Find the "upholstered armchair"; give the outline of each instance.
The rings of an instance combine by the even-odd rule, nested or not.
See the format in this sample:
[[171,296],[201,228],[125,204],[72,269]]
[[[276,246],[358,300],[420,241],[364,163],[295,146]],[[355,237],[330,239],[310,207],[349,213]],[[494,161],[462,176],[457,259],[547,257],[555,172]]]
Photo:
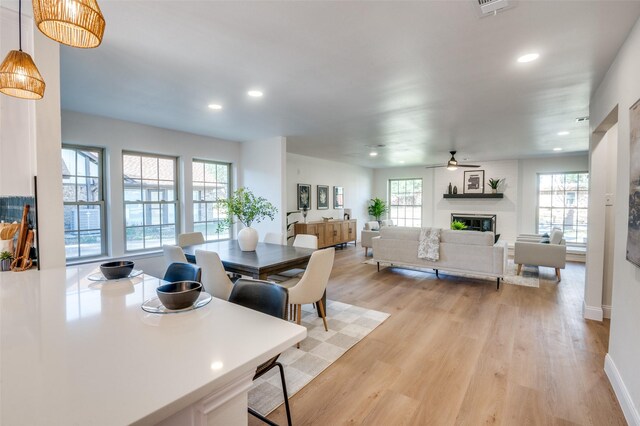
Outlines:
[[522,265],[531,265],[549,267],[555,268],[556,276],[559,282],[561,279],[561,274],[560,269],[564,269],[566,265],[566,243],[563,237],[563,232],[558,229],[554,229],[548,237],[528,234],[518,236],[515,243],[514,262],[517,266],[517,274],[521,274]]
[[372,238],[379,236],[379,231],[380,227],[389,226],[393,226],[393,220],[387,219],[389,220],[384,220],[379,223],[375,221],[366,222],[364,228],[361,232],[361,244],[365,251],[365,257],[368,256],[368,249],[373,247]]

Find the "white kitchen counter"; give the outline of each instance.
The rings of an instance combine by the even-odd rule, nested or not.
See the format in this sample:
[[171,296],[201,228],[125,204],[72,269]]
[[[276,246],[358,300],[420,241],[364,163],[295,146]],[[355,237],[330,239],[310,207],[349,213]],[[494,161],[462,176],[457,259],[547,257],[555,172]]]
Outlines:
[[165,419],[168,424],[202,424],[208,420],[247,424],[246,393],[256,366],[304,338],[306,334],[305,328],[215,298],[205,307],[186,313],[163,315],[145,313],[140,307],[143,301],[154,296],[160,280],[146,275],[123,281],[100,283],[90,281],[85,277],[99,270],[95,264],[42,271],[0,272],[0,424],[9,426],[22,425],[94,425],[155,424]]

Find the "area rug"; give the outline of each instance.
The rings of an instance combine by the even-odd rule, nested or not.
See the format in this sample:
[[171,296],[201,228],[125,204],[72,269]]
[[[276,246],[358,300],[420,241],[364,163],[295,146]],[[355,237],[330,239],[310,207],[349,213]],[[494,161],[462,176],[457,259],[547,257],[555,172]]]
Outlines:
[[[502,281],[507,284],[538,288],[540,286],[539,282],[540,272],[538,266],[530,266],[524,265],[521,272],[521,275],[516,275],[516,267],[511,259],[508,259],[507,272]],[[433,268],[424,268],[400,266],[400,268],[429,273],[434,273]],[[451,273],[452,275],[472,278],[477,279],[481,279],[483,278],[470,274]],[[376,261],[372,259],[367,259],[363,264],[377,265]],[[380,267],[390,267],[391,263],[380,262]],[[446,269],[439,273],[442,276],[447,274]],[[495,282],[495,278],[490,280]]]
[[[290,398],[387,319],[390,315],[386,313],[367,309],[335,301],[327,300],[327,317],[329,332],[324,330],[322,319],[318,317],[313,305],[303,305],[301,323],[308,331],[307,338],[301,342],[299,349],[294,346],[282,353],[279,360],[284,366],[287,388]],[[277,367],[255,381],[249,392],[249,406],[265,416],[271,412],[284,402],[279,372]]]

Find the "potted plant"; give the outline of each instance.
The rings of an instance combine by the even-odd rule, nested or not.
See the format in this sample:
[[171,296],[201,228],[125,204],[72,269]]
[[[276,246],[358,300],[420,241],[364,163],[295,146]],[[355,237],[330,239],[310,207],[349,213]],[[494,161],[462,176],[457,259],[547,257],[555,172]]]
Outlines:
[[1,271],[9,271],[11,266],[11,262],[13,257],[12,253],[8,251],[4,251],[0,252],[0,267]]
[[371,199],[371,203],[368,207],[368,211],[369,215],[373,216],[380,224],[381,218],[388,210],[385,202],[379,198],[375,198]]
[[467,228],[467,225],[463,222],[457,220],[453,220],[451,224],[451,229],[454,230],[463,230]]
[[219,225],[219,230],[225,230],[231,227],[234,223],[234,217],[245,226],[245,227],[238,232],[238,243],[242,251],[255,251],[258,241],[258,232],[250,226],[255,223],[259,223],[267,218],[273,220],[277,212],[277,208],[263,197],[259,197],[255,195],[247,188],[242,187],[237,190],[227,199],[223,199],[219,201],[221,206],[226,214],[226,218],[221,221]]
[[499,186],[503,180],[504,179],[496,179],[490,178],[488,182],[488,185],[491,189],[493,194],[496,194]]

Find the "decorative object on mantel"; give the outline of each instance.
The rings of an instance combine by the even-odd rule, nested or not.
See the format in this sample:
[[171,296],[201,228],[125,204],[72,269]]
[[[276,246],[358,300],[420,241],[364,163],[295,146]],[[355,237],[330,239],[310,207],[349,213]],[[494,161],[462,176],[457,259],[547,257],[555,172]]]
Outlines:
[[630,109],[630,153],[629,170],[630,174],[629,199],[628,227],[626,259],[630,262],[640,268],[640,164],[637,160],[640,156],[640,99]]
[[19,24],[19,50],[11,50],[6,57],[0,66],[0,92],[13,97],[32,100],[38,100],[43,98],[46,86],[44,80],[30,55],[22,51],[22,38],[21,23],[22,19],[21,6],[22,2],[19,0],[19,10],[18,14]]
[[312,208],[311,201],[311,184],[297,184],[297,209],[302,211],[305,207],[307,210]]
[[457,186],[454,186],[453,189],[453,194],[457,194],[458,193]]
[[379,198],[375,198],[370,200],[371,203],[368,207],[368,212],[370,216],[372,216],[379,222],[381,221],[381,217],[388,211],[388,209],[385,202]]
[[329,209],[329,186],[323,185],[317,185],[317,209],[320,210]]
[[451,229],[454,230],[465,230],[467,227],[468,226],[464,223],[460,221],[455,220],[451,222]]
[[250,226],[254,223],[258,223],[267,218],[273,220],[278,210],[275,206],[262,197],[257,197],[247,188],[242,187],[237,190],[227,199],[220,199],[220,204],[227,214],[227,219],[223,220],[219,222],[219,231],[225,230],[229,228],[233,225],[233,218],[236,217],[245,227],[238,232],[238,243],[242,251],[255,251],[259,238],[257,230]]
[[464,181],[463,192],[466,194],[472,194],[484,193],[484,170],[476,170],[472,171],[464,171]]
[[11,268],[11,263],[13,256],[11,252],[9,251],[3,251],[1,252],[0,253],[0,270],[4,272],[5,271],[9,271]]
[[104,17],[96,0],[33,0],[33,12],[34,20],[39,30],[46,36],[57,42],[73,47],[84,48],[95,48],[101,44],[106,25]]
[[448,186],[448,194],[452,194],[453,192],[451,181]]
[[503,181],[505,179],[498,179],[490,178],[488,183],[487,184],[491,189],[493,194],[497,194],[499,186]]
[[334,186],[333,189],[333,208],[336,209],[343,209],[344,207],[344,188],[341,186]]

